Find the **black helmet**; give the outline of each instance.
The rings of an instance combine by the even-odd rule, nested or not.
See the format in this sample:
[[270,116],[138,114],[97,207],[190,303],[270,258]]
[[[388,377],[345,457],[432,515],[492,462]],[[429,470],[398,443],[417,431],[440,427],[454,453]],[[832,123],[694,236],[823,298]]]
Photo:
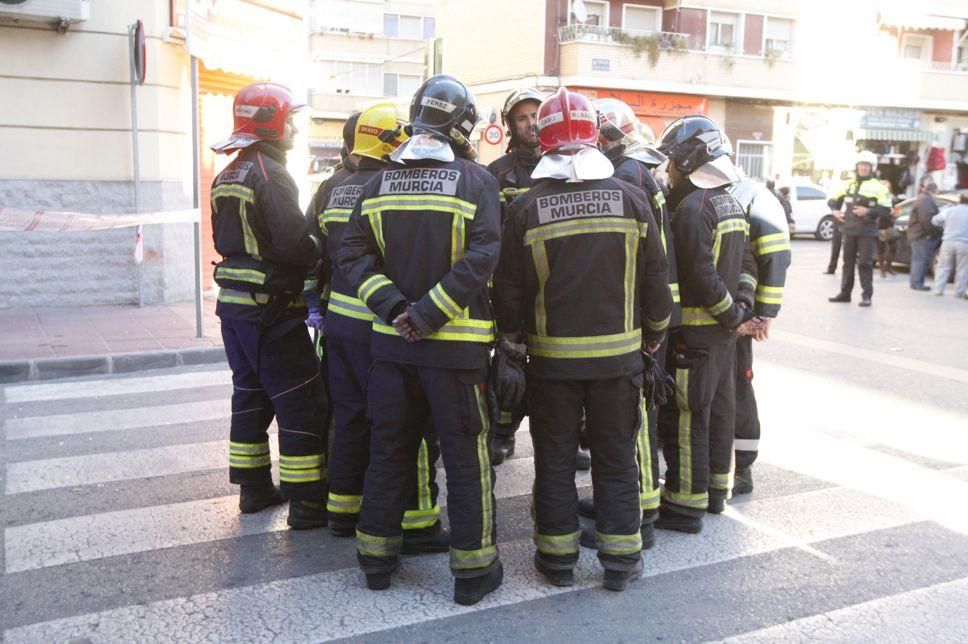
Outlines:
[[707,163],[728,154],[728,150],[724,145],[724,136],[718,125],[708,117],[701,115],[688,115],[675,121],[667,127],[660,137],[657,147],[660,152],[666,155],[679,171],[688,174]]
[[475,98],[465,85],[452,76],[446,75],[436,75],[426,80],[415,93],[410,106],[410,127],[412,133],[427,132],[437,134],[457,143],[466,144],[479,118]]
[[510,114],[517,105],[525,101],[534,101],[539,105],[544,101],[545,97],[541,92],[534,88],[529,87],[516,90],[507,97],[501,113],[502,122],[510,128],[510,124],[508,121]]

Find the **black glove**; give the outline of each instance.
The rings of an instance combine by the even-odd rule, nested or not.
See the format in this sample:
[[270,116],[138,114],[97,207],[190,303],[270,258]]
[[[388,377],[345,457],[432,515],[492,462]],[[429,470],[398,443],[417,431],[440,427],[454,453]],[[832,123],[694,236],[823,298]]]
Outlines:
[[668,403],[675,394],[675,380],[655,358],[653,355],[644,350],[642,353],[645,364],[643,387],[643,395],[646,401],[648,409],[658,408]]
[[525,368],[526,355],[522,349],[524,345],[513,345],[507,341],[502,341],[496,348],[490,371],[491,388],[494,394],[494,400],[498,409],[509,410],[517,409],[524,397],[526,388]]

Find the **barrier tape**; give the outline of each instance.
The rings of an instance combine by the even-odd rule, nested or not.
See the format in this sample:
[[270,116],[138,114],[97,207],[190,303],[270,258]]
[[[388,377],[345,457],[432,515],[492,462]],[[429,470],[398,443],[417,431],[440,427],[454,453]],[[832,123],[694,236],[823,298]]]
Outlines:
[[0,208],[0,232],[63,232],[101,230],[133,227],[150,224],[193,223],[200,221],[200,209],[192,209],[143,213],[131,213],[112,215],[103,215],[65,211],[25,210]]

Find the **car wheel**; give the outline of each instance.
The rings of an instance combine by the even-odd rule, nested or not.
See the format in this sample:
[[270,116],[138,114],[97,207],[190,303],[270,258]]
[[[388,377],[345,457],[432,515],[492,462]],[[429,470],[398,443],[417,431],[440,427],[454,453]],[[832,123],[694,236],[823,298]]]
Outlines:
[[830,216],[826,216],[819,222],[815,235],[818,240],[825,241],[830,241],[834,235],[834,219]]

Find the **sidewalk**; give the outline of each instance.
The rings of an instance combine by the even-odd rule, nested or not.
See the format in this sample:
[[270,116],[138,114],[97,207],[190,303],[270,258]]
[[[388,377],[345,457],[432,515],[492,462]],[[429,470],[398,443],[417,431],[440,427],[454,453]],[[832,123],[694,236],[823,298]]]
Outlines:
[[136,306],[108,306],[14,309],[0,309],[0,382],[6,382],[122,372],[220,361],[224,360],[218,319],[214,315],[214,297],[203,301],[203,338],[196,338],[194,302],[140,308]]

